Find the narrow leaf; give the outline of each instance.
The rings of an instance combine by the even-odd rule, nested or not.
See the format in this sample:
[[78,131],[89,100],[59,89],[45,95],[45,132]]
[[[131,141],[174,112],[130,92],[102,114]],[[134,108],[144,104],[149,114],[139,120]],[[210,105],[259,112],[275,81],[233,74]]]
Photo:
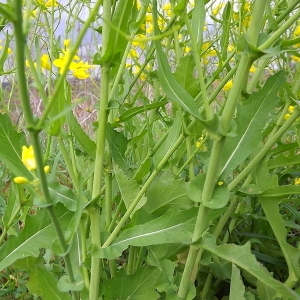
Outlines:
[[7,114],[0,114],[0,159],[15,176],[23,176],[31,179],[32,177],[31,173],[26,169],[21,160],[21,156],[22,146],[26,145],[25,135],[22,133],[17,131],[13,126]]
[[121,169],[125,170],[129,168],[130,167],[126,160],[125,153],[127,148],[128,140],[124,135],[122,132],[118,132],[114,130],[110,124],[108,124],[107,129],[107,135],[106,135],[110,150],[110,153],[114,161]]
[[216,245],[215,237],[210,234],[206,233],[202,237],[201,242],[197,244],[204,249],[216,255],[229,261],[243,269],[261,281],[266,285],[280,293],[285,299],[299,300],[299,295],[294,291],[287,287],[282,283],[273,278],[269,272],[257,261],[255,257],[251,252],[251,248],[249,242],[242,246],[232,244],[228,244],[219,246]]
[[222,168],[221,173],[223,177],[229,176],[236,167],[244,161],[262,140],[262,128],[264,127],[271,117],[270,112],[272,112],[279,100],[277,93],[285,81],[284,72],[279,72],[268,79],[263,88],[257,92],[252,94],[248,100],[244,105],[239,105],[237,111],[237,116],[236,120],[237,126],[237,135],[233,138],[228,137],[225,142],[221,160]]
[[234,300],[238,299],[241,300],[245,300],[244,294],[245,292],[245,287],[241,278],[239,269],[233,264],[232,265],[232,271],[230,289],[230,293],[229,300]]

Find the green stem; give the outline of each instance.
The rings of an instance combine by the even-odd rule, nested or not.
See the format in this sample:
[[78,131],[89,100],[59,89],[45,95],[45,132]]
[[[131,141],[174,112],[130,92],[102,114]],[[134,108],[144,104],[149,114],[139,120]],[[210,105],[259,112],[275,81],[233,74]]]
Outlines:
[[187,28],[189,34],[191,38],[193,49],[193,54],[195,59],[197,72],[198,72],[199,81],[201,90],[205,113],[206,113],[206,117],[207,119],[211,119],[212,117],[212,113],[209,102],[206,89],[205,80],[204,82],[203,68],[201,65],[201,61],[198,49],[197,41],[189,19],[186,13],[183,14],[183,19]]
[[292,25],[299,20],[300,16],[300,8],[296,13],[289,18],[285,23],[278,28],[278,30],[271,35],[269,39],[259,46],[258,49],[262,51],[267,49],[271,47],[281,36],[283,34],[289,29],[291,25]]
[[[25,54],[24,52],[26,40],[23,33],[22,22],[22,0],[14,0],[14,7],[17,18],[15,22],[13,23],[15,35],[16,49],[16,58],[18,85],[20,96],[26,124],[29,131],[30,138],[34,151],[37,168],[37,172],[45,202],[48,206],[46,208],[56,232],[61,248],[62,253],[66,253],[68,248],[60,224],[53,207],[53,203],[49,193],[48,186],[43,165],[43,158],[38,136],[38,132],[34,128],[35,123],[31,109],[27,86],[24,61]],[[70,282],[74,282],[74,277],[69,252],[64,257],[67,272]],[[79,299],[78,292],[72,292],[73,299]]]
[[[109,93],[110,67],[110,63],[109,62],[102,64],[101,73],[100,100],[100,106],[98,116],[98,128],[96,140],[97,145],[96,149],[94,173],[93,179],[92,198],[93,199],[99,195],[103,184],[102,180],[104,168],[105,151],[106,135],[109,110],[108,111]],[[98,300],[100,280],[100,259],[92,255],[91,262],[91,277],[89,295],[89,300]],[[91,229],[91,243],[97,247],[101,247],[100,231],[101,227],[100,216],[100,207],[95,207],[90,211]],[[104,55],[108,46],[110,27],[104,22],[102,32],[102,55]],[[111,0],[103,0],[103,18],[106,20],[111,20]]]

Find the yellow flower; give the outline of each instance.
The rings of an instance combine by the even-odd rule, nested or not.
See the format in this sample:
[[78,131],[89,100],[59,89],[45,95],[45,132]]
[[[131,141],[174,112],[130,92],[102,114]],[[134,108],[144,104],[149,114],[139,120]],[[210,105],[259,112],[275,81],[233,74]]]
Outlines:
[[295,29],[294,34],[295,36],[299,36],[300,34],[300,26],[297,26]]
[[220,11],[224,5],[225,4],[219,4],[217,5],[216,5],[212,11],[213,16],[214,16],[218,15]]
[[284,120],[288,120],[290,118],[290,114],[285,114],[285,116],[283,118]]
[[151,24],[146,28],[146,32],[150,34],[153,33],[154,29],[153,25]]
[[58,6],[57,1],[55,0],[50,0],[46,2],[45,5],[45,6],[49,8],[50,7],[54,7]]
[[255,66],[252,65],[249,71],[251,72],[249,73],[254,73],[256,70]]
[[50,166],[46,165],[44,168],[45,175],[46,174],[50,172]]
[[67,39],[63,41],[64,46],[67,48],[69,47],[70,43],[70,39]]
[[230,80],[224,85],[223,90],[226,91],[230,90],[232,88],[233,82],[234,81]]
[[26,168],[30,171],[35,170],[36,168],[36,162],[33,147],[31,146],[28,147],[24,146],[22,148],[22,161]]
[[290,106],[289,105],[288,110],[290,114],[294,112],[295,108],[295,106]]
[[296,62],[300,62],[300,57],[293,55],[292,54],[291,59]]
[[142,34],[138,34],[134,37],[136,38],[132,41],[132,45],[136,47],[141,47],[139,48],[143,49],[145,48],[146,36]]
[[8,48],[7,52],[9,55],[13,53],[12,49],[10,48]]
[[162,8],[168,17],[171,17],[172,14],[171,3],[167,3],[163,5]]
[[146,14],[146,15],[145,19],[146,23],[152,23],[153,21],[153,19],[152,14]]
[[51,70],[51,66],[49,62],[50,60],[48,55],[47,54],[43,54],[41,58],[41,66],[46,69],[49,70]]
[[218,187],[219,186],[221,186],[225,183],[222,181],[221,181],[217,182]]
[[296,177],[294,180],[294,184],[296,185],[300,185],[300,177]]
[[235,48],[233,45],[229,44],[227,48],[228,52],[232,52]]
[[184,53],[189,53],[191,50],[192,49],[187,46],[185,46],[184,49]]
[[129,55],[134,58],[138,58],[139,56],[138,52],[134,49],[130,49]]
[[[28,60],[26,58],[25,63],[26,67],[30,68],[30,65]],[[35,61],[34,64],[35,69],[37,65]]]
[[24,177],[18,176],[19,177],[15,177],[13,180],[15,183],[20,184],[25,184],[29,182],[29,181],[28,179]]

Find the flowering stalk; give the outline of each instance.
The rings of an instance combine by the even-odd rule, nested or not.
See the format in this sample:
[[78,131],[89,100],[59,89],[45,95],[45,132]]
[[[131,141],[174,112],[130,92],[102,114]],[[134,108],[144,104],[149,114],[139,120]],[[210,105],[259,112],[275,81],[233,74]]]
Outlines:
[[[41,148],[39,141],[39,131],[36,127],[36,123],[31,110],[30,103],[26,81],[24,58],[25,39],[22,26],[22,0],[14,0],[14,10],[16,14],[16,18],[13,22],[16,44],[16,63],[17,67],[16,69],[18,80],[18,84],[22,106],[26,123],[33,149],[34,156],[37,172],[39,179],[47,211],[55,229],[59,240],[62,252],[66,254],[67,246],[63,232],[53,207],[53,202],[50,196],[43,165],[43,160]],[[69,253],[64,256],[67,272],[70,282],[74,282],[74,276]],[[73,299],[79,299],[77,292],[72,292]],[[33,167],[32,160],[29,167]]]
[[[224,136],[221,140],[214,140],[208,168],[201,198],[202,202],[200,206],[192,239],[192,242],[199,240],[206,228],[206,223],[208,215],[210,209],[205,205],[210,202],[215,188],[218,172],[219,161],[222,155],[222,151],[225,138]],[[230,91],[223,111],[221,117],[221,125],[225,135],[229,130],[230,126],[239,98],[248,76],[249,69],[254,59],[247,53],[243,53],[237,72],[232,89]],[[195,263],[199,249],[192,245],[191,244],[181,282],[179,287],[178,296],[181,299],[185,299],[188,291],[190,278],[195,267]],[[259,25],[264,14],[264,9],[262,9],[262,2],[266,5],[266,1],[257,1],[254,3],[261,8],[256,15],[253,15],[253,19],[249,29],[249,34],[251,37],[252,44],[256,45],[259,30],[261,26]],[[258,10],[254,8],[256,12]]]

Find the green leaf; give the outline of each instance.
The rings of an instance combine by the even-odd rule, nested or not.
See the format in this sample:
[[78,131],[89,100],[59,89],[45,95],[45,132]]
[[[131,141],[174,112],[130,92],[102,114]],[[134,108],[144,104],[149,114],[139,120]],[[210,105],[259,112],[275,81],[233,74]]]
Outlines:
[[77,291],[81,291],[85,285],[84,282],[82,275],[79,273],[77,273],[75,277],[75,282],[70,283],[68,276],[66,275],[63,276],[58,280],[57,287],[60,292]]
[[279,100],[277,95],[279,90],[284,83],[284,72],[279,72],[268,79],[263,88],[257,92],[252,94],[248,100],[244,105],[239,105],[237,109],[237,115],[236,119],[237,127],[237,136],[233,138],[228,137],[225,142],[221,159],[221,165],[223,166],[220,173],[222,177],[226,177],[230,175],[235,168],[240,164],[253,152],[262,139],[262,129],[270,119],[269,113],[272,112]]
[[[67,104],[71,104],[71,98],[70,87],[69,83],[65,80],[64,82],[65,83],[60,86],[60,90],[56,99],[57,100],[53,102],[52,107],[51,114],[52,120],[50,120],[50,128],[49,133],[52,135],[59,135],[64,124],[66,120],[65,115],[61,115],[63,111],[64,113],[67,108]],[[57,116],[60,115],[59,119]],[[66,114],[68,113],[66,110]]]
[[239,269],[233,264],[232,265],[232,270],[230,288],[230,293],[229,300],[235,300],[237,299],[241,300],[245,300],[244,294],[245,292],[245,287],[241,278]]
[[31,273],[31,275],[29,280],[26,284],[31,294],[35,294],[41,296],[43,300],[62,300],[60,299],[68,300],[72,300],[71,296],[67,293],[60,292],[57,287],[57,280],[54,274],[48,271],[44,268],[35,267],[35,271],[34,269]]
[[84,151],[86,151],[91,158],[95,159],[96,146],[95,142],[91,140],[87,134],[85,133],[75,117],[74,116],[71,112],[68,116],[68,125],[69,125],[73,135],[80,145]]
[[110,153],[114,161],[121,169],[126,170],[130,167],[126,159],[125,154],[127,147],[128,142],[129,142],[122,132],[118,132],[114,130],[112,126],[108,123],[107,130],[107,136],[106,134],[108,144],[110,149]]
[[131,0],[121,0],[117,2],[117,6],[113,15],[111,22],[117,28],[111,28],[110,31],[105,54],[101,58],[101,63],[108,62],[113,60],[114,64],[116,64],[121,60],[121,56],[124,53],[127,42],[126,38],[120,34],[120,30],[124,33],[129,33],[129,26],[131,19],[132,15],[137,8],[136,7],[135,1]]
[[273,159],[270,159],[268,162],[268,166],[271,170],[272,169],[280,167],[288,166],[292,165],[296,165],[300,164],[300,157],[299,155],[295,155],[291,157],[288,157],[283,154],[282,154],[280,155],[279,155]]
[[167,138],[163,141],[162,145],[160,146],[158,150],[153,157],[153,161],[155,168],[159,164],[169,150],[177,140],[179,135],[180,135],[181,129],[181,122],[180,118],[177,113],[177,116],[174,121],[174,122],[169,131],[168,134]]
[[76,211],[77,203],[77,198],[71,189],[63,185],[61,185],[55,181],[51,180],[49,180],[48,185],[48,187],[51,199],[55,201],[55,203],[61,202],[68,210],[72,211]]
[[191,243],[192,236],[198,209],[195,207],[185,211],[181,211],[173,206],[170,210],[163,215],[153,220],[142,225],[139,225],[123,231],[115,241],[113,244],[106,248],[94,249],[93,254],[94,255],[101,258],[113,259],[119,257],[122,253],[129,245],[138,246],[146,246],[158,244],[178,243],[185,244]]
[[[30,256],[37,257],[40,253],[40,248],[50,248],[57,235],[53,225],[49,219],[46,210],[43,209],[38,211],[36,215],[33,216],[27,215],[25,222],[25,227],[19,236],[10,236],[8,239],[0,249],[0,270],[2,270],[13,264],[18,259]],[[68,212],[62,205],[56,205],[55,210],[59,221],[63,229],[66,229],[72,217],[72,213]]]
[[12,222],[15,218],[16,213],[19,211],[20,207],[20,200],[17,196],[17,192],[16,189],[17,189],[16,185],[11,185],[10,189],[9,190],[9,195],[7,200],[7,204],[3,217],[2,221],[5,228],[8,229]]
[[300,193],[300,186],[298,185],[287,185],[285,186],[276,186],[265,189],[263,193],[259,195],[261,196],[259,197],[268,197],[266,198],[273,197],[280,197],[282,198],[291,195],[299,195]]
[[[229,192],[227,184],[225,182],[220,186],[216,185],[212,196],[211,201],[204,203],[205,206],[214,209],[220,209],[226,206],[229,200]],[[202,200],[202,194],[206,177],[206,174],[199,174],[191,181],[190,181],[188,189],[188,194],[191,199],[196,202],[201,202]]]
[[17,132],[11,123],[8,115],[4,114],[0,114],[0,159],[12,173],[16,176],[22,176],[32,180],[32,175],[23,164],[21,160],[21,156],[22,146],[26,145],[27,143],[25,139],[25,135],[21,132]]
[[157,177],[152,183],[148,189],[146,194],[147,198],[147,201],[144,207],[144,209],[150,213],[154,213],[154,211],[156,215],[161,215],[174,206],[180,209],[186,210],[194,206],[193,202],[189,198],[187,195],[187,191],[188,183],[181,179],[174,180],[171,172],[166,172],[161,176]]
[[155,286],[156,280],[160,273],[159,268],[145,266],[138,269],[134,274],[130,275],[126,275],[125,269],[121,269],[115,277],[111,279],[104,282],[103,284],[105,299],[117,299],[140,300],[159,299],[160,295],[156,292],[156,288]]
[[167,104],[169,102],[165,101],[159,101],[147,105],[130,108],[120,115],[118,122],[121,123],[126,121],[130,119],[136,115],[153,109],[161,107]]
[[199,0],[195,2],[195,5],[192,12],[192,19],[191,23],[193,32],[195,36],[198,47],[201,49],[202,40],[203,34],[203,30],[205,22],[205,5],[203,0]]
[[[122,197],[124,201],[126,208],[128,209],[140,191],[140,188],[136,181],[129,179],[125,174],[122,169],[118,168],[119,167],[115,165],[113,168],[114,168],[114,172],[120,191]],[[132,216],[136,210],[140,208],[146,203],[147,199],[145,196],[143,196],[136,207],[135,208],[131,215]]]
[[222,16],[223,23],[222,24],[222,32],[220,42],[220,44],[222,48],[222,55],[223,61],[225,61],[227,56],[228,47],[228,43],[230,34],[231,18],[231,13],[232,7],[230,2],[227,2],[223,11]]
[[299,295],[294,291],[287,287],[282,283],[273,278],[269,272],[257,261],[255,257],[251,252],[251,248],[249,242],[244,245],[240,246],[232,244],[228,244],[219,246],[216,245],[216,241],[214,236],[210,234],[206,233],[202,236],[200,243],[195,243],[204,249],[214,254],[231,262],[241,268],[245,270],[252,275],[269,287],[273,289],[282,295],[286,299],[299,300]]
[[[299,268],[300,250],[295,248],[286,242],[287,236],[287,230],[286,230],[283,218],[279,212],[280,197],[275,198],[273,197],[259,197],[259,199],[265,214],[271,227],[278,242],[283,253],[288,266],[290,279],[295,280],[295,278],[300,279],[300,266]],[[300,191],[300,185],[299,187],[299,193]]]
[[[200,124],[209,132],[211,136],[218,139],[220,138],[218,133],[219,125],[218,120],[216,119],[205,121],[202,118],[199,112],[199,110],[194,100],[190,95],[176,80],[171,72],[169,64],[166,55],[163,51],[159,40],[154,41],[156,49],[158,64],[158,74],[162,88],[163,90],[170,99],[182,107],[184,111],[186,111],[197,119]],[[157,27],[157,24],[154,25]]]
[[199,87],[197,79],[194,76],[195,61],[192,55],[187,55],[182,58],[180,58],[178,67],[177,68],[174,74],[174,77],[181,86],[193,97],[195,97],[199,92]]

